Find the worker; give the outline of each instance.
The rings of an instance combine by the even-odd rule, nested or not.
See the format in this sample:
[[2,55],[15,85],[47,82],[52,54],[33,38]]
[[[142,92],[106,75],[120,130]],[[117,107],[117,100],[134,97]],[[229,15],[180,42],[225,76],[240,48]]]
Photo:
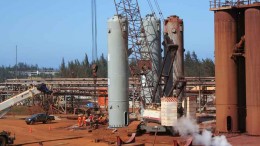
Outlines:
[[78,126],[80,127],[82,124],[82,119],[81,115],[78,115]]
[[99,120],[99,119],[98,115],[97,115],[93,117],[93,128],[96,129],[98,128]]
[[83,115],[82,120],[82,126],[86,126],[86,117],[87,116]]
[[94,117],[91,113],[88,119],[88,120],[90,124],[90,128],[92,128],[93,124],[93,121]]
[[101,124],[103,123],[103,115],[101,115],[98,119],[98,123]]

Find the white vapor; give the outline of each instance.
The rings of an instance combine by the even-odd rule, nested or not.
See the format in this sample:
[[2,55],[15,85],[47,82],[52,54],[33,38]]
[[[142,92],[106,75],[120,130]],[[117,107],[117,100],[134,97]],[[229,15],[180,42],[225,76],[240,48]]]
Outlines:
[[201,134],[199,134],[199,126],[197,125],[195,120],[183,117],[179,119],[177,123],[174,127],[177,132],[182,136],[186,136],[191,135],[193,136],[193,142],[191,142],[195,145],[213,146],[231,146],[230,142],[229,144],[225,136],[221,135],[222,136],[218,136],[212,137],[212,133],[211,132],[207,130],[203,130]]

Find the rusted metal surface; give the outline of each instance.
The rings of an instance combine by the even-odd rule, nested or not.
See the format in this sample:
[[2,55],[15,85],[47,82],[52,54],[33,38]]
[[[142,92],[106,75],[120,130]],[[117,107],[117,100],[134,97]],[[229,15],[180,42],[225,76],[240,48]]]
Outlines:
[[219,10],[231,9],[238,8],[245,8],[257,6],[260,6],[260,4],[259,0],[211,0],[209,1],[210,3],[210,10],[214,10],[212,11]]
[[[228,11],[216,11],[215,14],[215,61],[216,95],[216,110],[217,108],[216,115],[216,126],[217,131],[224,132],[228,132],[229,130],[233,131],[237,131],[237,75],[236,66],[235,62],[231,59],[231,55],[234,47],[236,43],[237,36],[236,27],[235,13]],[[229,115],[231,118],[231,129],[228,130],[228,124],[228,119]]]
[[[173,65],[172,76],[173,74],[172,81],[172,82],[176,82],[179,77],[183,77],[184,75],[184,43],[183,35],[184,31],[183,20],[181,19],[177,16],[169,16],[164,22],[164,33],[168,35],[170,39],[171,40],[172,40],[174,44],[178,45],[178,49],[176,55]],[[169,91],[171,90],[169,89],[168,89]],[[170,80],[171,82],[171,77]]]
[[253,135],[260,135],[260,102],[260,75],[259,77],[260,69],[260,40],[259,42],[260,36],[260,9],[259,7],[257,8],[250,8],[245,11],[245,33],[246,39],[245,43],[246,47],[246,89],[247,115],[247,119],[246,125],[248,134]]
[[132,133],[131,137],[126,141],[124,141],[119,137],[121,136],[117,136],[117,145],[120,146],[123,144],[128,144],[136,142],[135,141],[136,133]]

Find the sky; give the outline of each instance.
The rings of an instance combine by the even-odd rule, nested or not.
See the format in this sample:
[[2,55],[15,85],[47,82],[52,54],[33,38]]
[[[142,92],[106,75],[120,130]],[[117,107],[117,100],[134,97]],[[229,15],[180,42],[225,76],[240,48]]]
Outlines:
[[[40,67],[48,67],[59,68],[63,57],[65,62],[77,59],[82,62],[86,53],[91,61],[92,57],[91,14],[91,0],[0,0],[0,66],[13,66],[16,62],[16,44],[17,46],[17,61],[33,65],[37,65]],[[214,60],[214,25],[213,12],[209,11],[209,0],[192,1],[178,0],[157,0],[164,17],[165,18],[172,15],[178,15],[184,22],[184,47],[186,51],[195,51],[200,59],[210,58]],[[113,16],[116,12],[114,0],[96,0],[97,6],[97,40],[98,56],[103,53],[107,57],[107,20]],[[148,4],[147,0],[138,0],[141,11],[141,15],[144,16],[152,12]],[[155,0],[150,0],[153,4]],[[155,4],[153,7],[156,10]],[[156,14],[159,15],[157,10]]]

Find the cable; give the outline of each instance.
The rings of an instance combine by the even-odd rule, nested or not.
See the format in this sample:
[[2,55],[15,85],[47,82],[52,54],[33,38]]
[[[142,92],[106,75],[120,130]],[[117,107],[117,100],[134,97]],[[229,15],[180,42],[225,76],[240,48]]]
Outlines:
[[159,14],[162,20],[164,19],[164,18],[159,5],[157,1],[158,0],[154,0],[155,6],[156,4],[157,9],[159,12]]
[[155,13],[154,9],[150,0],[147,0],[149,6],[153,14],[155,15]]

